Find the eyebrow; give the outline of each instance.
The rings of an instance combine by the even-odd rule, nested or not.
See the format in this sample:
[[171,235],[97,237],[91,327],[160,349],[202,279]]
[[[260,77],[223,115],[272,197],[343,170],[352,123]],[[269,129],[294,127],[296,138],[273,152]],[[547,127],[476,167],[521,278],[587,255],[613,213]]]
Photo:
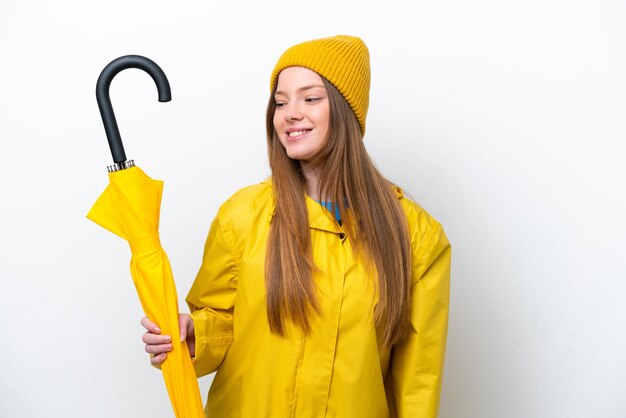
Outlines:
[[[300,92],[314,88],[316,88],[320,87],[325,89],[325,86],[323,85],[317,84],[314,84],[310,85],[304,86],[298,89],[297,88],[297,92]],[[287,94],[283,91],[277,91],[273,94],[275,95],[279,95],[280,94],[285,95]]]

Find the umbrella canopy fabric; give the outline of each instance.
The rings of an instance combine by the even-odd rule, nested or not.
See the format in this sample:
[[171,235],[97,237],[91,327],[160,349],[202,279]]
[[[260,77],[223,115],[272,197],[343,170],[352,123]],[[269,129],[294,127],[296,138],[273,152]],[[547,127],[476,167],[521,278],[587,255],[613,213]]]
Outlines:
[[163,182],[152,179],[136,166],[109,174],[109,184],[86,216],[97,224],[128,241],[132,254],[130,267],[132,276],[144,313],[161,328],[163,334],[172,336],[172,348],[161,368],[172,406],[177,418],[200,418],[204,416],[197,379],[186,343],[179,341],[178,308],[177,294],[168,257],[161,246],[158,233]]

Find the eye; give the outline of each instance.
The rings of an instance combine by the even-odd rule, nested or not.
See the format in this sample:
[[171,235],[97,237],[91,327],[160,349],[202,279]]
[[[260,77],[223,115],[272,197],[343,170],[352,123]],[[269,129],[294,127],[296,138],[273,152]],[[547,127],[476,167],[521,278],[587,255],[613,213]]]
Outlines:
[[280,101],[275,101],[275,107],[277,108],[281,108],[285,106],[286,104],[286,102]]
[[318,101],[322,99],[319,97],[307,97],[305,100],[306,103],[313,103]]

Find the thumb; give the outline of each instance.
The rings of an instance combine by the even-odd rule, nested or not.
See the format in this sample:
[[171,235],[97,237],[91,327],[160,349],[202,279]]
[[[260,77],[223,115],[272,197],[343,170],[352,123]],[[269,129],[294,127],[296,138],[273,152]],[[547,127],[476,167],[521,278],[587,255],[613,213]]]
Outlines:
[[180,341],[183,342],[186,340],[187,333],[187,329],[186,316],[184,315],[179,315],[179,321],[180,337]]

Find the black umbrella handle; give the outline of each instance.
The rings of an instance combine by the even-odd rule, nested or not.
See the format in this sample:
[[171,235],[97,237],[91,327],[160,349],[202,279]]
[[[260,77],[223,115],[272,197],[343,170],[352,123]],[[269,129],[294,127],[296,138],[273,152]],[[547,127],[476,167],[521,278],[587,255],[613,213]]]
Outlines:
[[171,100],[171,92],[169,82],[163,70],[153,61],[145,57],[137,55],[126,55],[118,58],[109,63],[103,70],[98,79],[96,89],[96,97],[114,162],[117,164],[123,165],[126,161],[126,157],[115,115],[113,110],[109,93],[110,85],[114,77],[123,70],[129,68],[135,68],[140,69],[148,73],[152,78],[156,84],[160,102],[167,102]]

